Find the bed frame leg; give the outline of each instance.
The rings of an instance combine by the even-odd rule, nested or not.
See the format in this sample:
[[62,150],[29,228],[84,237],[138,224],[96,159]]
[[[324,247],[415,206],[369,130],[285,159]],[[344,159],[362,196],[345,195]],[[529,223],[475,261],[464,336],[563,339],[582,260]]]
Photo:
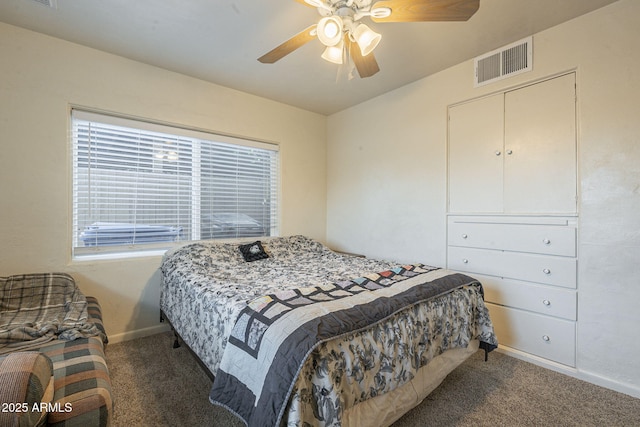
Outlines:
[[173,329],[174,337],[174,341],[172,349],[173,348],[178,348],[181,346],[179,341],[179,337],[176,331],[174,330]]
[[181,347],[181,345],[179,341],[179,335],[171,324],[171,323],[166,317],[163,311],[164,310],[160,310],[160,322],[164,322],[167,321],[174,335],[174,342],[172,348],[177,348]]

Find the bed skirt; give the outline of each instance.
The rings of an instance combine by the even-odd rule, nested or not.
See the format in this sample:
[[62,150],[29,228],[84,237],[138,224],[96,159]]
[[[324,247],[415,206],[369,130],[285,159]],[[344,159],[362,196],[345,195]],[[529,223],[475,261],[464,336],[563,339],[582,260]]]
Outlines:
[[394,390],[362,402],[344,411],[341,424],[346,427],[353,426],[389,426],[419,404],[434,390],[440,385],[447,375],[471,356],[479,350],[479,340],[472,340],[467,348],[450,349],[433,359],[418,371],[416,376],[409,382]]
[[[446,376],[479,350],[479,340],[471,340],[467,348],[457,348],[448,350],[432,359],[428,364],[418,370],[416,375],[411,381],[392,391],[361,402],[355,406],[345,410],[342,416],[342,426],[347,427],[388,427],[418,405],[434,390],[442,383]],[[184,341],[171,325],[170,319],[161,310],[161,321],[166,322],[170,325],[174,334],[187,348],[212,381],[215,379],[214,375]]]

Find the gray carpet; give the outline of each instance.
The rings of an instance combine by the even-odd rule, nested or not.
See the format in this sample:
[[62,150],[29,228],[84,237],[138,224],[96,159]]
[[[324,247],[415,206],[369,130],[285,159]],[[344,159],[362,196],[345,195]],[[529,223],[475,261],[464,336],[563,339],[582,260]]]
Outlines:
[[[496,352],[491,353],[488,362],[484,362],[481,350],[448,376],[442,384],[417,407],[395,423],[394,427],[439,426],[640,426],[640,400],[575,379]],[[115,398],[114,426],[213,426],[240,427],[245,425],[223,409],[211,405],[208,401],[210,380],[185,347],[172,349],[173,338],[170,332],[121,343],[107,345],[106,352]]]

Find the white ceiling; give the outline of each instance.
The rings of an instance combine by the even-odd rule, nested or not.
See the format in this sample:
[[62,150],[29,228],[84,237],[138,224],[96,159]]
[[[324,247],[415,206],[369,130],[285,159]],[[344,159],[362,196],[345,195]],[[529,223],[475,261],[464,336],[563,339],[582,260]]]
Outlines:
[[365,79],[356,78],[348,79],[349,67],[329,63],[320,58],[323,48],[316,39],[274,64],[262,64],[256,59],[318,20],[320,16],[315,9],[291,0],[56,0],[57,8],[53,9],[41,4],[36,0],[0,0],[0,21],[32,30],[243,91],[323,114],[331,114],[454,65],[614,2],[616,0],[480,0],[480,9],[468,22],[401,23],[367,24],[384,36],[374,52],[381,71],[372,77]]

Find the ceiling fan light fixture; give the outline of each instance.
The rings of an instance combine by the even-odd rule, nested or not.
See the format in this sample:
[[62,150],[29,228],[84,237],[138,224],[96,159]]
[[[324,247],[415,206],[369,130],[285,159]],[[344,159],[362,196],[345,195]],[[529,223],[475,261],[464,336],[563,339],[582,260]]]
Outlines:
[[367,25],[363,24],[359,24],[355,29],[352,34],[360,49],[362,54],[362,56],[366,56],[373,51],[381,40],[381,35],[377,33],[370,29]]
[[352,60],[354,66],[361,78],[370,77],[380,71],[373,52],[381,40],[381,35],[371,30],[367,25],[359,23],[361,19],[367,18],[376,23],[451,21],[466,21],[478,11],[481,0],[309,0],[294,0],[304,5],[314,7],[320,16],[314,24],[290,38],[262,56],[258,59],[261,63],[272,64],[304,45],[317,38],[325,47],[322,56],[325,60],[338,63]]
[[344,50],[344,43],[342,40],[334,46],[327,46],[324,51],[321,57],[327,61],[338,65],[343,64]]
[[317,31],[318,39],[326,46],[335,46],[342,40],[343,24],[342,20],[339,17],[333,16],[321,18],[317,25]]

